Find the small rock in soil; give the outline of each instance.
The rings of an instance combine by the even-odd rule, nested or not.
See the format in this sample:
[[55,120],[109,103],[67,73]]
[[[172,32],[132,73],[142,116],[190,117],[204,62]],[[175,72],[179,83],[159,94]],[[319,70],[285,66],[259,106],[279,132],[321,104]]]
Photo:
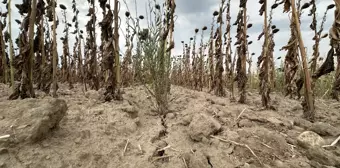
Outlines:
[[7,165],[5,163],[1,163],[0,161],[0,168],[7,168]]
[[215,104],[216,102],[210,98],[205,99],[212,104]]
[[82,120],[81,116],[77,115],[77,117],[76,115],[74,119],[75,121],[76,122],[80,122]]
[[337,128],[327,123],[320,122],[316,122],[318,123],[314,123],[311,127],[310,130],[317,133],[322,136],[336,136],[340,135],[340,129]]
[[201,141],[202,143],[207,145],[211,143],[211,141],[206,137],[202,137]]
[[312,125],[312,123],[311,122],[306,120],[299,117],[296,117],[294,120],[294,125],[301,127],[305,129],[307,129],[311,127]]
[[[296,138],[297,137],[302,133],[304,132],[304,130],[300,131],[302,130],[298,130],[294,129],[295,130],[288,130],[286,133],[286,135],[289,135],[286,137],[292,137]],[[300,128],[299,126],[298,128]]]
[[139,117],[138,117],[133,120],[134,122],[137,126],[141,126],[141,122]]
[[321,147],[315,146],[316,147],[309,148],[306,152],[307,158],[311,160],[315,161],[323,165],[330,166],[340,167],[340,157],[335,156],[332,152],[326,150]]
[[215,103],[213,104],[216,104],[222,106],[226,106],[225,100],[224,99],[222,100],[217,99],[217,100],[212,101],[214,100],[211,101]]
[[94,90],[90,90],[85,93],[85,97],[90,99],[97,100],[100,98],[100,94],[98,93],[99,92]]
[[291,111],[298,111],[303,109],[301,105],[299,104],[297,105],[296,105],[293,107],[292,107]]
[[333,108],[340,109],[340,105],[337,105]]
[[0,155],[2,155],[8,153],[8,149],[4,148],[0,148]]
[[168,113],[166,116],[166,118],[170,119],[174,119],[175,117],[174,113]]
[[240,167],[242,168],[253,168],[250,164],[246,163],[242,166]]
[[232,131],[228,130],[226,132],[225,130],[222,134],[222,136],[228,138],[226,139],[237,141],[240,137],[240,136],[236,131]]
[[289,166],[285,165],[282,161],[278,160],[275,160],[274,163],[274,167],[279,168],[289,168]]
[[120,133],[124,134],[128,134],[136,132],[138,128],[137,124],[132,120],[126,120],[125,124],[118,128],[117,129]]
[[74,141],[76,144],[80,144],[81,142],[81,137],[79,137],[74,140]]
[[316,161],[312,160],[308,163],[314,168],[337,168],[333,166],[329,166],[323,165]]
[[306,131],[302,133],[297,137],[297,141],[300,146],[304,148],[308,148],[317,146],[321,146],[325,144],[325,140],[320,136],[316,133],[311,131]]
[[248,119],[242,119],[241,121],[240,119],[238,126],[241,127],[251,127],[255,124],[251,123],[253,122]]
[[193,117],[192,121],[189,126],[189,134],[192,140],[197,141],[201,141],[203,137],[208,137],[213,134],[218,132],[221,128],[221,124],[213,118],[204,114],[197,114]]
[[187,115],[181,118],[183,119],[180,121],[180,124],[185,125],[183,126],[188,126],[191,122],[193,118],[191,115]]
[[208,161],[207,156],[206,157],[203,153],[199,152],[195,152],[194,154],[190,153],[185,153],[183,156],[184,159],[186,163],[187,167],[192,168],[207,168],[211,167],[211,166]]
[[274,117],[270,117],[266,119],[268,120],[267,121],[272,124],[276,126],[280,126],[285,124],[280,120]]
[[287,137],[286,140],[287,143],[293,145],[297,145],[297,140],[293,139],[294,138]]
[[157,146],[154,152],[153,151],[153,156],[155,157],[159,156],[163,156],[165,154],[165,150],[160,150],[168,146],[168,143],[166,141],[160,140],[162,141],[158,141],[155,145]]
[[46,148],[51,146],[46,142],[43,142],[41,143],[42,147]]
[[122,108],[122,111],[126,112],[131,118],[137,118],[138,116],[138,109],[132,106],[130,106]]
[[91,136],[91,131],[89,130],[84,130],[80,132],[80,136],[78,137],[81,137],[83,139],[89,139]]
[[296,131],[301,133],[305,131],[305,129],[301,127],[297,126],[293,126],[293,129],[292,130]]
[[251,103],[257,106],[263,103],[260,101],[262,100],[254,98],[253,102]]

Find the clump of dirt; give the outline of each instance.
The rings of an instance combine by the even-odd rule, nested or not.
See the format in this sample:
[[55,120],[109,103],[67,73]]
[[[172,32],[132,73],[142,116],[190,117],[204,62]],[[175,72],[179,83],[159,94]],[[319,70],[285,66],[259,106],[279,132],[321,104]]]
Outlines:
[[211,117],[206,115],[207,114],[198,114],[200,113],[193,115],[193,119],[191,122],[189,126],[189,132],[188,132],[192,140],[197,141],[202,141],[203,138],[207,138],[211,135],[216,133],[221,129],[221,125],[218,121]]
[[[103,168],[107,167],[128,168],[142,167],[153,168],[161,168],[238,167],[298,167],[307,168],[318,165],[323,166],[327,161],[325,157],[316,158],[320,152],[332,158],[339,156],[339,145],[321,150],[300,147],[297,138],[300,134],[306,131],[314,131],[324,138],[325,143],[329,144],[336,139],[340,125],[339,103],[334,101],[316,100],[318,123],[312,123],[301,119],[302,109],[299,102],[285,98],[278,94],[271,95],[278,111],[262,110],[259,105],[260,96],[254,93],[249,93],[249,103],[242,105],[231,101],[227,98],[217,97],[208,93],[189,90],[181,87],[173,86],[171,90],[170,103],[170,112],[165,116],[156,115],[154,101],[143,86],[124,88],[123,101],[102,102],[101,97],[101,91],[92,91],[84,92],[81,85],[77,85],[71,90],[65,85],[60,85],[59,98],[65,100],[68,109],[66,114],[61,120],[58,128],[49,132],[49,136],[42,140],[34,143],[22,143],[4,146],[0,150],[0,164],[9,167],[53,167],[57,168],[78,167],[86,167]],[[0,113],[0,128],[8,128],[14,123],[8,123],[3,117],[7,108],[16,106],[30,100],[23,100],[11,101],[7,100],[9,87],[0,84],[0,98],[1,102]],[[37,102],[50,101],[50,96],[39,92]],[[337,166],[337,159],[331,159],[331,166]],[[27,106],[26,113],[35,108]],[[0,136],[6,133],[0,131]],[[44,102],[38,105],[44,106]]]
[[67,109],[67,105],[65,101],[60,99],[26,99],[24,100],[19,100],[8,102],[0,102],[0,110],[2,127],[0,128],[0,132],[9,136],[7,143],[33,142],[38,141],[45,138],[52,129],[58,127],[59,123],[66,114]]

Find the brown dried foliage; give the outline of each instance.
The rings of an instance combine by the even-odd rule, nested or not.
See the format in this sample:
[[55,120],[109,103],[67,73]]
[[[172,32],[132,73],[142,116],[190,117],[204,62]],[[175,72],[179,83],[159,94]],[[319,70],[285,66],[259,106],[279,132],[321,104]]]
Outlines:
[[[340,52],[340,27],[338,26],[338,22],[340,22],[340,1],[336,0],[334,0],[335,2],[336,9],[334,13],[334,21],[332,26],[329,32],[329,35],[331,48],[328,53],[327,57],[325,61],[322,65],[316,72],[313,76],[314,79],[318,79],[318,78],[335,70],[334,65],[334,57],[337,56],[337,60],[338,64],[334,82],[333,85],[331,94],[333,99],[335,99],[339,101],[339,97],[338,96],[340,92],[340,70],[339,66],[340,62],[340,57],[338,53]],[[336,53],[338,54],[336,56],[335,52]]]
[[225,96],[226,94],[225,90],[224,89],[224,85],[223,74],[224,70],[223,65],[223,54],[222,49],[223,45],[222,40],[222,29],[223,21],[222,21],[225,4],[225,0],[222,0],[221,2],[221,6],[219,12],[218,19],[217,17],[217,22],[220,24],[216,32],[215,48],[216,60],[217,61],[216,64],[215,74],[214,83],[213,85],[215,90],[215,95],[220,96]]
[[[286,57],[285,55],[284,65],[285,85],[284,84],[285,90],[285,96],[290,96],[288,97],[292,98],[296,96],[300,97],[298,86],[297,84],[299,80],[300,76],[299,75],[299,67],[300,65],[298,57],[299,57],[298,39],[297,34],[297,29],[296,25],[293,20],[292,18],[290,21],[290,27],[291,33],[290,38],[287,45],[281,48],[280,50],[286,50],[287,52]],[[302,87],[301,83],[300,85],[300,89]],[[298,16],[301,16],[300,12]]]
[[115,70],[113,65],[115,64],[115,54],[116,48],[114,45],[115,38],[114,37],[113,29],[112,25],[115,18],[113,13],[111,9],[109,8],[110,9],[106,11],[106,3],[102,2],[100,6],[102,7],[103,11],[103,19],[100,23],[101,28],[102,32],[101,37],[103,41],[102,46],[103,53],[102,54],[103,59],[102,62],[102,67],[101,67],[103,72],[108,72],[108,76],[105,77],[105,86],[106,90],[104,94],[105,98],[105,101],[111,101],[112,99],[119,100],[121,99],[121,95],[117,89],[117,85],[116,76]]
[[237,30],[237,40],[236,44],[238,44],[237,51],[238,59],[237,57],[236,68],[237,73],[235,79],[238,83],[238,88],[240,93],[240,97],[239,102],[242,103],[246,103],[246,88],[247,80],[248,80],[246,72],[247,46],[247,37],[246,32],[247,28],[246,11],[246,6],[245,8],[241,8],[237,17],[237,21],[234,23],[238,25]]
[[230,10],[231,0],[228,0],[227,6],[226,9],[226,31],[224,35],[226,46],[225,63],[226,81],[226,82],[230,84],[226,86],[232,85],[233,81],[232,80],[232,69],[231,65],[232,61],[231,54],[232,56],[231,45],[231,21]]
[[268,49],[269,45],[269,25],[266,23],[268,22],[267,17],[267,0],[264,0],[262,5],[261,8],[260,15],[265,15],[264,18],[265,22],[264,29],[262,33],[265,37],[261,55],[258,59],[258,66],[260,70],[259,76],[260,82],[260,91],[262,102],[262,106],[266,107],[264,108],[269,108],[270,104],[270,93],[271,89],[270,84],[271,82],[269,76],[269,64],[270,58],[269,60],[270,54],[270,50]]
[[210,92],[214,89],[215,85],[214,87],[214,29],[215,19],[216,15],[213,15],[213,17],[211,25],[211,29],[209,43],[209,54],[208,52],[209,58],[208,62],[209,66],[209,84]]
[[[190,58],[187,62],[188,65],[187,66],[189,67],[189,71],[190,75],[189,78],[185,78],[187,79],[189,83],[188,85],[190,85],[194,84],[194,88],[197,89],[197,84],[195,85],[194,83],[198,80],[194,80],[199,77],[196,76],[198,75],[196,67],[197,67],[198,54],[197,56],[196,53],[196,43],[197,35],[198,31],[196,31],[197,30],[199,29],[195,29],[195,35],[194,34],[193,42],[192,53],[192,57],[193,63],[191,67],[190,66]],[[201,56],[201,53],[200,54]]]
[[0,64],[0,81],[5,83],[6,84],[8,80],[8,71],[7,71],[9,68],[9,61],[8,56],[5,51],[5,38],[6,40],[5,33],[3,31],[6,26],[6,21],[7,15],[5,12],[4,14],[0,13],[1,16],[0,17],[1,18],[0,23],[0,57],[1,55]]
[[85,56],[86,62],[85,60],[86,74],[85,81],[90,81],[90,84],[89,84],[92,89],[98,90],[99,88],[99,81],[97,71],[97,48],[96,40],[95,24],[96,26],[95,1],[93,0],[88,0],[88,1],[90,5],[89,10],[87,16],[91,17],[89,21],[87,22],[86,27],[87,35],[85,47]]
[[29,30],[34,31],[33,27],[35,18],[31,16],[36,14],[35,7],[36,9],[36,4],[32,5],[33,2],[37,2],[35,0],[31,1],[24,0],[22,4],[16,4],[20,14],[24,16],[24,18],[21,24],[21,29],[19,41],[20,55],[15,57],[14,64],[15,69],[17,69],[17,72],[21,73],[21,80],[20,84],[16,86],[15,92],[12,93],[9,98],[12,100],[21,97],[22,99],[35,97],[33,86],[32,76],[33,72],[32,73],[33,67],[33,58],[34,51],[29,51],[34,49],[30,45],[30,39],[33,43],[33,38],[34,32],[29,32]]

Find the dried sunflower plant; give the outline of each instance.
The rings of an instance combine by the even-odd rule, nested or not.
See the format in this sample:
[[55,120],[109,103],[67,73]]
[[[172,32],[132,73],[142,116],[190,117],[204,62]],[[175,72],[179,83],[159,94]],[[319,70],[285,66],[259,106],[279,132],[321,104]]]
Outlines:
[[[314,95],[313,95],[311,78],[309,68],[308,68],[306,52],[304,46],[304,42],[302,38],[301,30],[300,29],[300,16],[299,5],[297,9],[296,1],[294,0],[283,0],[285,1],[280,2],[284,4],[284,11],[282,12],[287,12],[292,11],[292,21],[293,23],[296,27],[295,33],[296,37],[297,42],[298,40],[298,45],[301,57],[303,72],[304,90],[305,88],[304,96],[304,100],[302,101],[303,111],[304,109],[303,117],[307,119],[308,120],[313,121],[315,117],[315,116]],[[300,4],[300,0],[299,2],[298,4]]]
[[[273,11],[277,6],[277,2],[276,0],[273,6],[272,4],[271,10],[269,16],[269,20],[268,17],[267,0],[261,1],[261,3],[260,16],[264,15],[264,28],[263,32],[259,35],[258,41],[264,35],[265,38],[261,55],[259,58],[258,62],[258,66],[260,70],[259,76],[260,80],[260,91],[262,103],[262,106],[267,109],[273,109],[275,108],[271,105],[270,98],[270,93],[274,86],[275,85],[271,85],[275,82],[274,79],[274,72],[275,70],[273,56],[275,43],[274,45],[274,34],[278,32],[279,28],[278,30],[275,25],[271,25]],[[272,30],[271,32],[269,31]]]
[[[281,48],[280,50],[284,50],[287,51],[284,62],[284,73],[285,83],[284,87],[285,91],[285,96],[289,96],[291,98],[300,98],[299,90],[297,85],[300,78],[299,71],[300,70],[299,53],[297,32],[297,28],[295,22],[293,18],[290,18],[290,29],[291,33],[290,38],[287,45]],[[298,11],[299,9],[298,13],[299,21],[301,16],[300,5],[301,0],[297,1]]]
[[4,32],[6,25],[6,21],[8,13],[8,12],[1,11],[0,14],[0,50],[1,54],[0,65],[0,77],[1,75],[0,81],[4,83],[5,84],[7,84],[8,80],[8,67],[9,69],[8,62],[8,57],[5,51],[6,49],[5,41],[6,37],[4,36],[6,36]]
[[247,47],[247,10],[246,3],[247,5],[247,0],[241,0],[239,13],[238,13],[236,21],[233,25],[237,25],[237,36],[236,34],[237,42],[234,44],[239,46],[237,46],[237,52],[236,50],[238,57],[236,63],[236,69],[237,73],[235,79],[233,80],[237,81],[240,94],[239,103],[243,103],[242,104],[246,103],[246,86],[248,78],[247,77],[246,71]]
[[[330,43],[331,47],[329,51],[326,59],[319,69],[316,72],[313,76],[314,79],[318,79],[318,78],[331,72],[335,70],[334,63],[334,57],[337,56],[336,59],[338,63],[336,70],[331,94],[332,98],[338,101],[340,101],[339,95],[340,91],[340,58],[339,54],[340,50],[339,39],[339,26],[337,26],[338,23],[340,19],[340,1],[338,0],[334,0],[336,9],[334,13],[335,19],[334,17],[334,22],[329,32]],[[332,8],[334,8],[334,5],[329,5],[327,9]]]
[[225,0],[222,0],[220,5],[219,13],[217,18],[217,22],[219,25],[219,26],[216,31],[215,36],[216,36],[215,45],[216,46],[215,50],[216,58],[215,73],[213,85],[215,87],[213,88],[215,91],[215,95],[220,96],[224,96],[226,95],[226,91],[224,89],[224,83],[223,74],[224,70],[223,65],[223,51],[222,46],[223,48],[222,37],[222,32],[223,18],[223,14],[226,8]]
[[16,4],[16,6],[19,10],[19,12],[24,18],[23,22],[18,21],[16,22],[21,24],[20,31],[20,35],[18,42],[20,50],[20,54],[16,58],[14,65],[16,69],[18,69],[21,74],[21,78],[19,83],[15,87],[12,94],[10,95],[9,99],[16,99],[20,97],[24,99],[25,98],[35,98],[35,93],[33,87],[33,71],[34,55],[35,55],[33,47],[34,45],[34,33],[35,17],[37,12],[36,9],[37,0],[31,1],[25,1],[21,4]]

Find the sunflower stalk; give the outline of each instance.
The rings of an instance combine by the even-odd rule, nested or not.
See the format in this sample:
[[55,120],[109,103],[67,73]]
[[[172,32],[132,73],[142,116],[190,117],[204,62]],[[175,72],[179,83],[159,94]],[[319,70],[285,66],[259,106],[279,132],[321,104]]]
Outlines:
[[204,53],[205,47],[203,41],[204,43],[204,33],[207,28],[205,25],[202,29],[201,38],[200,46],[199,51],[199,57],[196,57],[194,67],[194,73],[196,73],[195,78],[194,88],[197,90],[198,90],[202,91],[204,86],[204,79],[205,75],[204,68]]
[[11,0],[8,0],[8,9],[9,21],[8,25],[9,33],[10,40],[9,38],[10,58],[10,77],[12,92],[15,92],[14,81],[14,74],[13,57],[14,54],[13,49],[12,32],[12,22],[11,5]]
[[[192,58],[192,60],[193,64],[190,64],[190,59],[187,61],[189,69],[190,76],[189,77],[190,80],[188,81],[191,82],[187,85],[192,86],[193,83],[195,83],[195,73],[198,73],[194,70],[197,68],[194,67],[195,63],[193,63],[197,61],[198,54],[197,56],[196,53],[196,45],[197,35],[199,31],[199,29],[195,29],[195,34],[193,40]],[[191,65],[193,66],[190,66]]]
[[237,35],[236,36],[238,40],[235,44],[238,45],[237,50],[237,54],[238,56],[236,64],[236,68],[237,74],[235,78],[235,79],[238,83],[238,87],[240,94],[239,103],[243,103],[242,104],[246,103],[246,86],[248,78],[247,77],[246,71],[247,71],[246,67],[247,51],[247,10],[246,3],[247,5],[247,0],[241,0],[240,6],[240,10],[238,14],[236,22],[234,24],[238,25],[237,31]]
[[[291,33],[290,38],[287,45],[281,48],[280,50],[285,50],[287,51],[284,62],[284,70],[285,86],[284,84],[285,92],[285,96],[289,96],[291,98],[296,98],[294,97],[300,98],[299,87],[298,83],[302,83],[298,81],[300,81],[300,72],[299,67],[300,67],[298,46],[297,27],[293,18],[290,18],[290,29]],[[298,13],[299,21],[301,16],[300,4],[301,0],[299,0],[297,4],[299,12]],[[288,9],[285,9],[285,11],[289,11],[289,7]],[[286,3],[288,2],[287,0]]]
[[340,57],[339,55],[340,51],[339,26],[337,26],[339,21],[340,21],[340,0],[334,0],[335,4],[336,5],[329,5],[326,10],[336,7],[335,11],[334,12],[334,16],[335,16],[333,24],[329,32],[330,43],[331,47],[328,53],[326,60],[316,72],[317,73],[313,74],[313,79],[315,80],[322,76],[327,74],[335,70],[334,63],[334,57],[337,56],[337,60],[336,58],[338,64],[336,70],[331,94],[332,98],[338,101],[340,101],[339,95],[340,91]]
[[209,50],[208,54],[209,58],[208,62],[209,68],[209,85],[210,93],[213,89],[214,91],[214,29],[215,19],[218,14],[218,13],[216,10],[213,14],[212,22],[211,25],[211,29],[209,43]]
[[56,4],[57,4],[56,0],[52,0],[52,4],[53,18],[53,29],[52,27],[53,35],[52,50],[53,60],[52,64],[53,68],[53,74],[52,78],[53,82],[53,87],[52,85],[53,91],[52,95],[55,99],[57,96],[57,88],[58,90],[57,82],[58,78],[57,80],[57,39],[56,41],[57,35],[56,31],[57,27],[56,12]]
[[223,74],[224,70],[223,65],[223,51],[222,46],[223,48],[222,37],[222,32],[223,18],[222,20],[223,13],[226,8],[225,7],[225,0],[222,0],[221,3],[220,9],[219,10],[219,14],[217,18],[217,23],[219,23],[219,26],[216,32],[216,38],[215,42],[216,48],[216,58],[215,75],[214,81],[215,91],[215,95],[220,96],[225,96],[226,94],[226,93],[224,89],[224,85]]
[[[8,80],[8,71],[7,62],[7,58],[5,50],[5,45],[4,34],[3,32],[4,28],[3,26],[5,25],[4,22],[0,21],[0,39],[1,51],[2,63],[2,67],[0,68],[2,75],[4,84],[7,84]],[[2,16],[0,16],[1,20],[2,18]],[[1,15],[3,14],[1,13],[0,13]],[[5,18],[6,20],[6,17]]]
[[36,11],[37,4],[37,0],[32,0],[31,5],[31,10],[29,24],[29,42],[30,46],[28,70],[29,70],[29,89],[30,95],[31,97],[35,97],[35,95],[33,85],[33,73],[34,57],[35,53],[34,52],[34,27],[36,18],[37,10]]
[[303,101],[302,104],[304,111],[303,117],[308,120],[313,121],[314,121],[315,117],[315,110],[313,93],[311,83],[311,78],[310,73],[308,68],[306,52],[304,47],[304,43],[302,39],[302,34],[301,34],[299,17],[296,8],[295,0],[291,0],[291,7],[295,24],[297,28],[296,30],[299,43],[299,47],[301,56],[301,58],[303,65],[305,89],[305,96]]
[[228,0],[226,11],[226,32],[225,36],[226,40],[226,50],[225,67],[227,86],[231,91],[231,88],[233,84],[232,77],[231,78],[232,74],[231,66],[232,58],[231,39],[231,21],[230,10],[231,0]]

